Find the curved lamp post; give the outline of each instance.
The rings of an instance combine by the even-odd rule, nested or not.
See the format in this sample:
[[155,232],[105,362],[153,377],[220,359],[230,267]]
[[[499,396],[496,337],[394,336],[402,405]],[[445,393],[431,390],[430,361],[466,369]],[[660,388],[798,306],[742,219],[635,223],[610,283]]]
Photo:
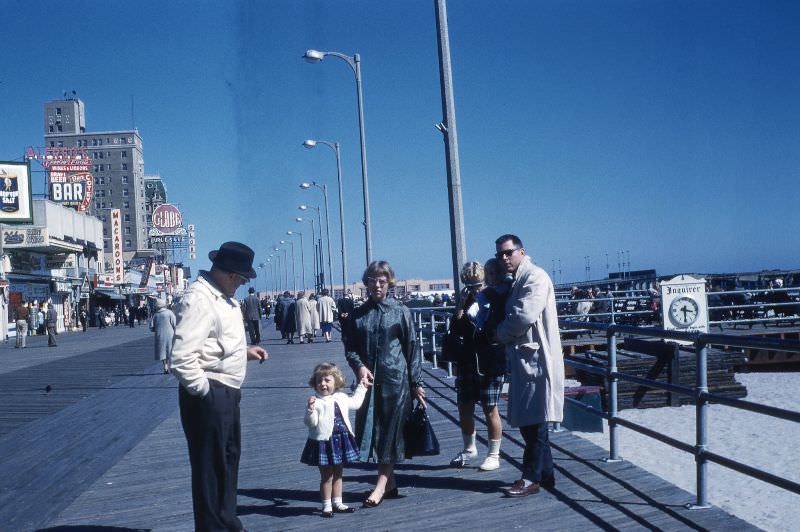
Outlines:
[[322,234],[321,210],[319,206],[315,206],[302,204],[298,206],[298,210],[304,211],[311,209],[316,211],[318,220],[319,238],[319,260],[318,271],[320,274],[318,291],[324,286],[325,274],[323,244],[324,242]]
[[317,253],[317,247],[314,241],[316,237],[314,226],[314,222],[313,218],[295,217],[296,222],[309,222],[311,225],[311,235],[312,237],[311,241],[313,249],[313,258],[312,262],[313,266],[314,286],[315,291],[317,291],[319,286],[318,268]]
[[294,242],[290,240],[288,241],[282,240],[279,242],[283,245],[291,245],[292,269],[292,281],[293,291],[297,293],[297,284],[295,268],[294,246]]
[[302,232],[296,231],[290,231],[292,230],[286,232],[287,235],[291,236],[295,235],[299,235],[300,239],[301,261],[302,282],[302,286],[303,290],[307,289],[305,274],[304,252],[303,245],[303,236]]
[[[284,275],[282,280],[281,278],[281,284],[284,284],[284,290],[288,290],[288,265],[286,249],[283,249],[284,255],[283,267]],[[279,271],[280,276],[280,267],[281,263],[280,258],[280,253],[281,249],[276,246],[272,249],[277,252]],[[283,283],[285,278],[285,284]]]
[[329,274],[328,282],[330,289],[330,294],[332,298],[334,293],[333,288],[332,254],[331,249],[330,222],[328,206],[327,186],[325,184],[320,185],[313,181],[310,183],[306,182],[300,183],[300,188],[305,189],[310,189],[311,187],[315,187],[319,189],[323,192],[326,217],[326,227],[327,249],[328,274]]
[[367,266],[372,260],[371,231],[369,201],[368,178],[366,152],[364,118],[360,61],[360,55],[356,53],[352,57],[338,52],[327,52],[310,49],[306,51],[303,57],[308,63],[319,63],[327,56],[336,57],[346,62],[354,72],[356,84],[361,156],[362,178],[364,213],[364,219],[366,254]]
[[[343,296],[347,285],[347,265],[344,223],[343,188],[340,153],[340,146],[338,142],[333,143],[323,140],[315,140],[309,139],[303,142],[303,146],[309,149],[313,148],[318,144],[323,144],[333,149],[336,157],[337,170],[338,192],[340,223],[341,250],[342,264],[342,276]],[[331,297],[334,297],[332,292]]]

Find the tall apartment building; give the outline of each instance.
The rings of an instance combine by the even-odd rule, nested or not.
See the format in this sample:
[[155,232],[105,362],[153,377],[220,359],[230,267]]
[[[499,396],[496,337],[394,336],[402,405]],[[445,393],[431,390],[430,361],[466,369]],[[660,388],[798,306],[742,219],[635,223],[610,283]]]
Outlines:
[[125,261],[130,260],[137,251],[148,248],[143,152],[142,140],[137,129],[99,132],[86,132],[84,104],[79,98],[47,101],[44,105],[44,133],[45,145],[51,147],[70,147],[85,148],[93,160],[94,192],[88,213],[103,220],[104,250],[111,257],[111,240],[110,209],[120,209],[123,221],[123,249]]

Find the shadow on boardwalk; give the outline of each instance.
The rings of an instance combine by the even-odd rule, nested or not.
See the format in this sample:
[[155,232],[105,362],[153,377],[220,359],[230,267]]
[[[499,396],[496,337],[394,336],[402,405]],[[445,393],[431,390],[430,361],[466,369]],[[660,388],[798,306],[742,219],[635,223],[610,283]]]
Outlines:
[[[524,499],[504,499],[498,489],[518,479],[523,443],[517,431],[510,428],[504,436],[501,469],[482,473],[475,467],[452,469],[446,465],[461,446],[452,381],[437,370],[426,369],[430,417],[442,446],[442,455],[405,461],[396,468],[401,497],[385,501],[376,509],[363,509],[328,520],[319,517],[318,470],[298,462],[307,433],[302,421],[306,398],[311,392],[306,383],[315,364],[328,359],[346,367],[340,343],[286,346],[268,329],[269,362],[249,365],[242,403],[243,443],[239,485],[239,515],[249,530],[403,529],[408,528],[473,530],[483,528],[556,530],[579,529],[626,530],[652,529],[683,530],[755,529],[716,508],[691,511],[683,507],[693,496],[626,462],[608,464],[601,461],[605,451],[567,432],[551,434],[557,474],[557,487]],[[153,337],[140,332],[137,338],[126,338],[116,350],[90,348],[69,358],[70,365],[53,359],[0,376],[25,380],[37,392],[42,383],[29,381],[98,372],[108,364],[115,368],[105,387],[96,385],[82,397],[33,413],[0,438],[0,522],[3,530],[189,530],[193,529],[188,457],[177,409],[177,385],[172,377],[159,374],[149,355]],[[345,470],[344,501],[359,508],[375,477],[374,465],[363,464]],[[479,449],[485,454],[485,428],[478,419]]]

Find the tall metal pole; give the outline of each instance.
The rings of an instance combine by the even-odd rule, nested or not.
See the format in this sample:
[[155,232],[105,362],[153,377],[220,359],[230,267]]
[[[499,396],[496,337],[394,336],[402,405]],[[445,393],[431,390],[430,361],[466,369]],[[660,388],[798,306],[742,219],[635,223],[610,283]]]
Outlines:
[[333,282],[332,259],[330,228],[330,221],[328,205],[327,185],[323,184],[321,188],[317,185],[323,192],[326,216],[326,227],[327,249],[328,257],[327,255],[328,269],[328,283],[330,287],[330,293],[332,298],[333,290]]
[[363,195],[364,213],[365,242],[366,246],[366,261],[368,266],[372,261],[371,227],[368,186],[368,178],[366,152],[363,103],[360,58],[360,54],[354,54],[356,85],[357,86],[358,110],[360,141]]
[[305,274],[304,252],[303,245],[303,232],[296,232],[300,237],[301,260],[302,280],[303,289],[306,290],[307,288]]
[[[347,264],[345,240],[344,221],[343,192],[342,177],[340,155],[340,146],[338,142],[333,144],[336,157],[337,169],[338,191],[340,222],[341,249],[342,263],[342,284],[343,290],[342,295],[346,294],[347,276]],[[333,293],[330,293],[331,297],[335,297]]]
[[444,134],[450,222],[452,267],[455,292],[458,298],[461,290],[459,273],[460,267],[466,261],[466,251],[461,194],[461,184],[456,122],[453,91],[449,38],[446,7],[446,0],[434,0],[436,11],[437,37],[439,61],[443,118],[443,122],[436,127]]

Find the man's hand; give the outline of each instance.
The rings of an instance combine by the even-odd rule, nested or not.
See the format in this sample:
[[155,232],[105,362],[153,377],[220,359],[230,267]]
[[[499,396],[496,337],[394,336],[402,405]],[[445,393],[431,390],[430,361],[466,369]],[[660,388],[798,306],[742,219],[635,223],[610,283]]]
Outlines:
[[247,356],[248,360],[259,360],[260,363],[262,363],[269,358],[267,351],[263,348],[257,345],[247,346]]

